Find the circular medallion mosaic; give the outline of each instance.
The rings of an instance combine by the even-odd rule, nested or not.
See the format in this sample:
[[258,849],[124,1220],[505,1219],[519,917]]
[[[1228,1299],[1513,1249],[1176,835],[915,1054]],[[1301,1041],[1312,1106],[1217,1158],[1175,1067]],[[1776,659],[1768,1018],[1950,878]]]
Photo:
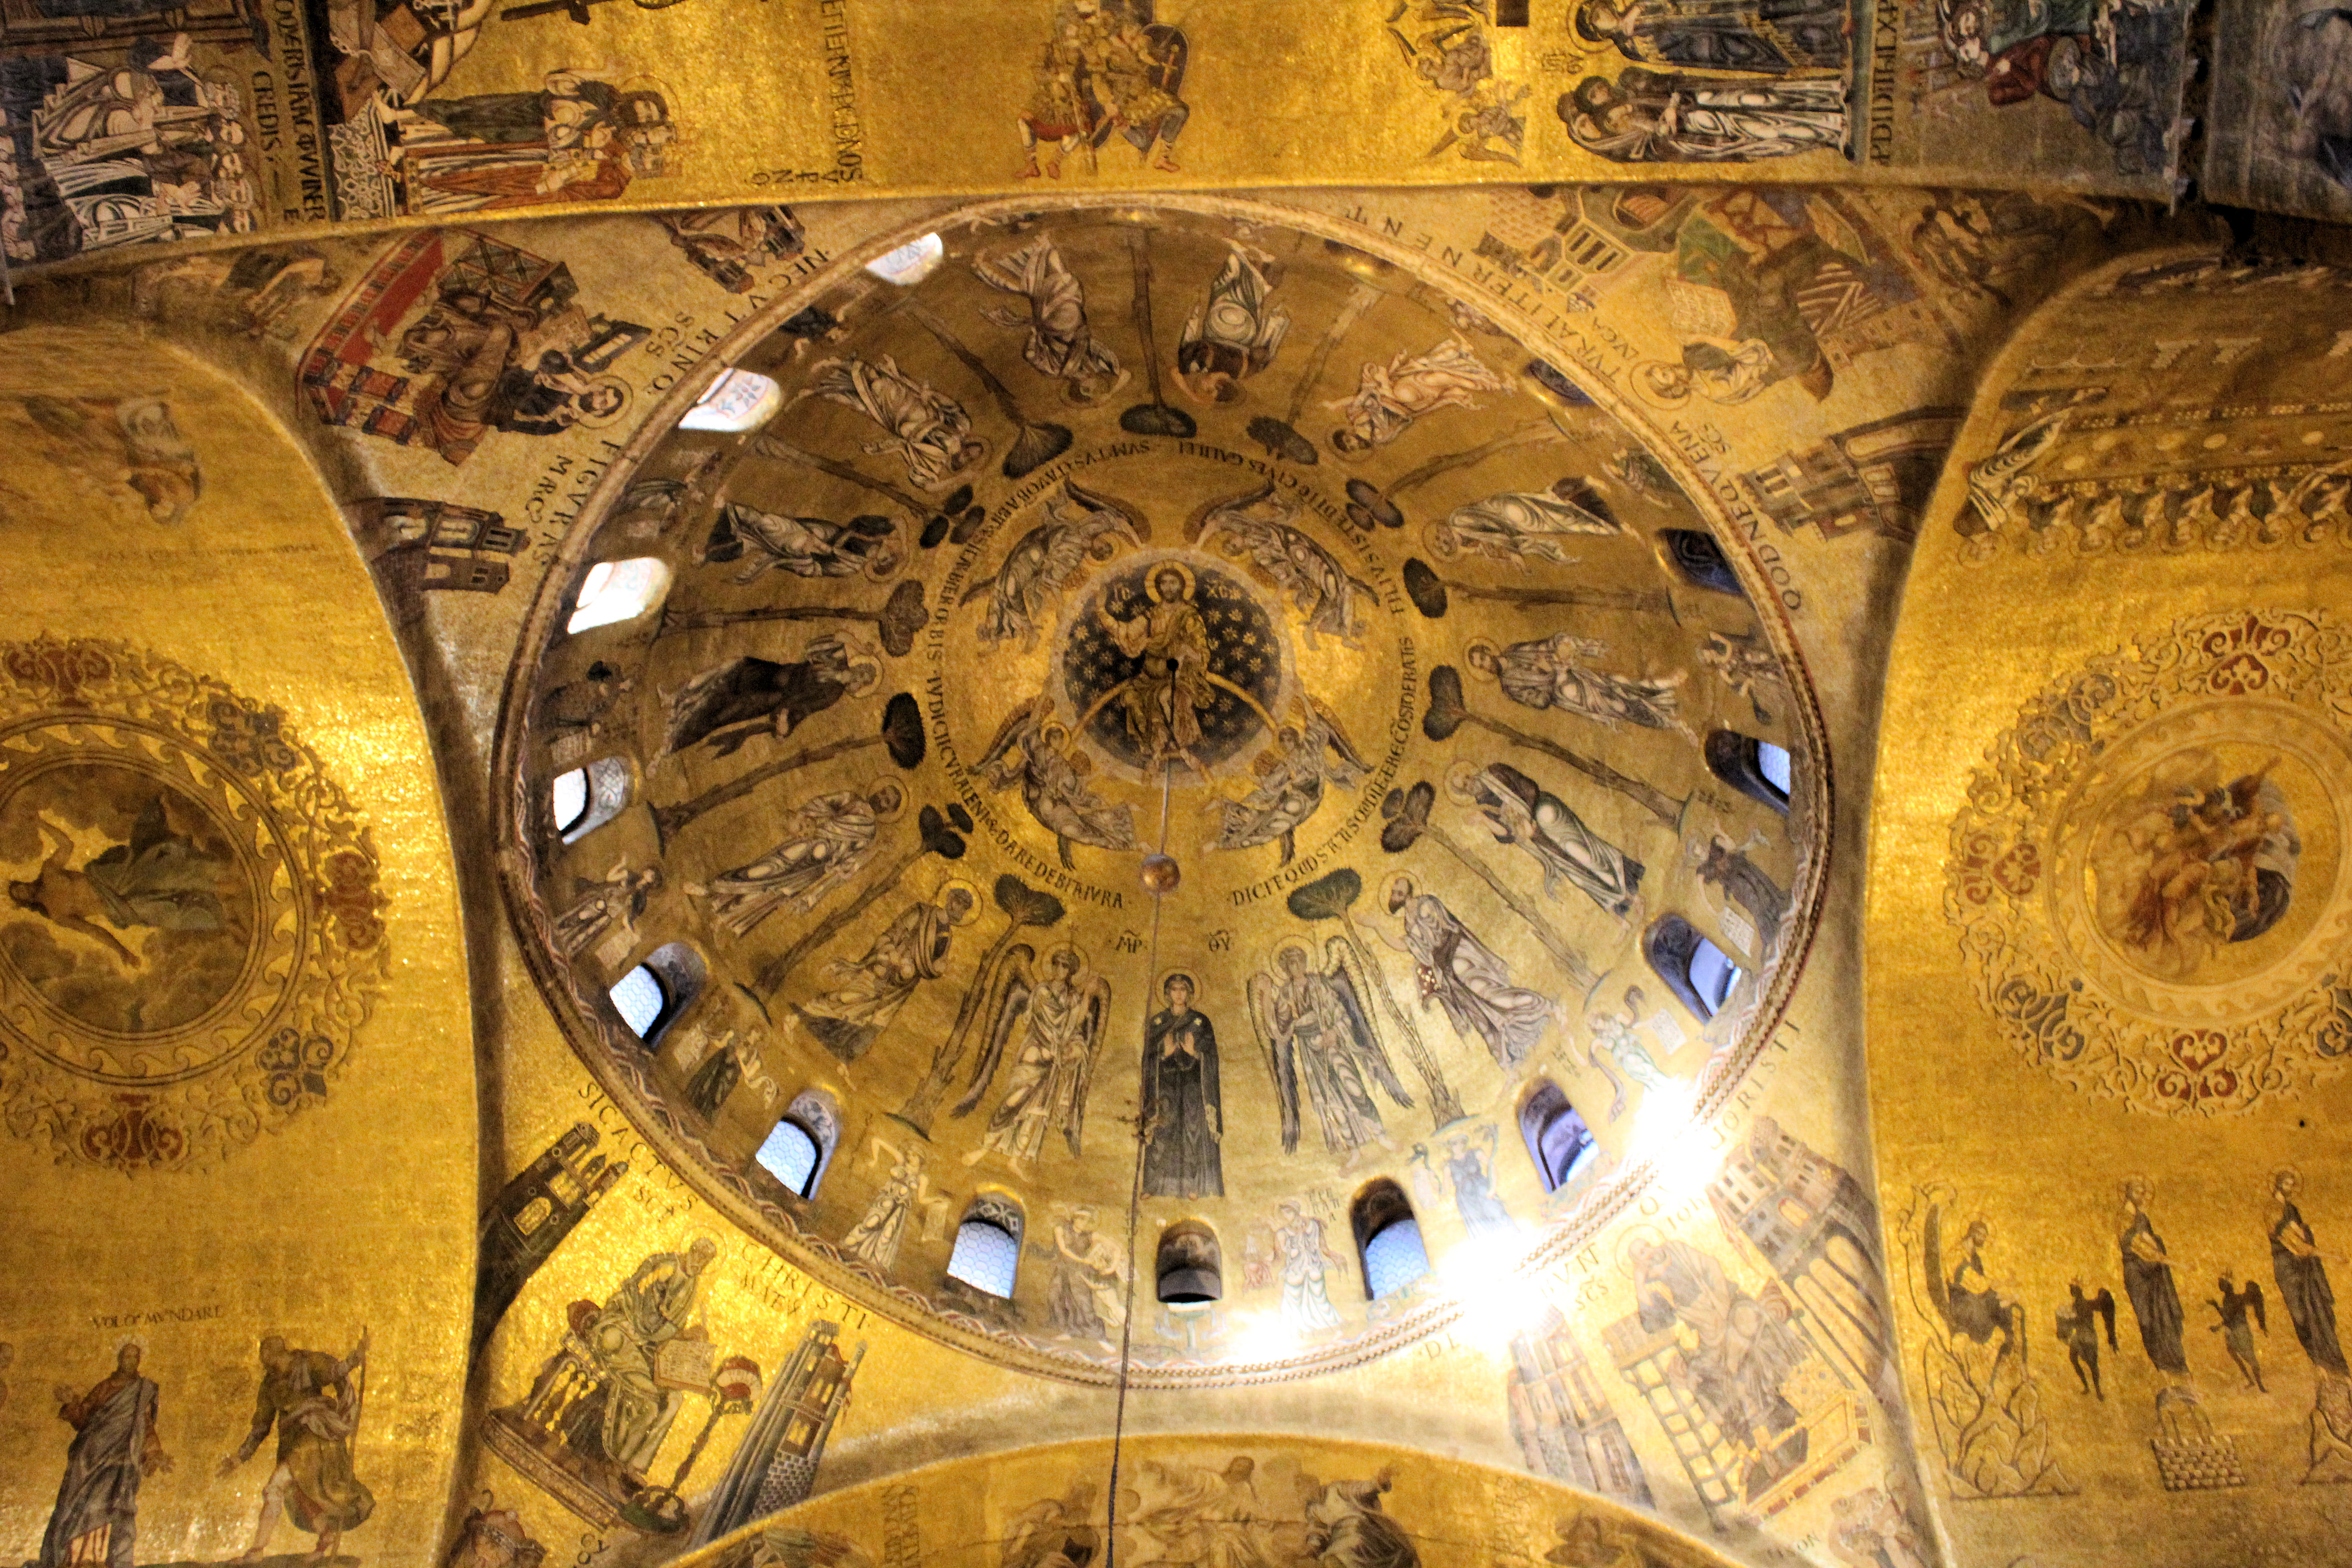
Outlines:
[[0,861],[8,893],[0,906],[0,1111],[18,1134],[47,1136],[66,1159],[125,1169],[200,1168],[325,1098],[371,1002],[385,957],[376,863],[357,814],[280,717],[212,679],[114,643],[41,640],[0,649]]
[[2234,1110],[2332,1073],[2352,1047],[2352,993],[2343,983],[2352,913],[2345,847],[2352,824],[2352,748],[2344,733],[2352,691],[2342,671],[2344,631],[2317,612],[2239,612],[2186,620],[2132,652],[2093,662],[2030,703],[1971,781],[1971,805],[1954,821],[1946,908],[1959,926],[1982,1000],[2023,1052],[2069,1084],[2174,1114]]

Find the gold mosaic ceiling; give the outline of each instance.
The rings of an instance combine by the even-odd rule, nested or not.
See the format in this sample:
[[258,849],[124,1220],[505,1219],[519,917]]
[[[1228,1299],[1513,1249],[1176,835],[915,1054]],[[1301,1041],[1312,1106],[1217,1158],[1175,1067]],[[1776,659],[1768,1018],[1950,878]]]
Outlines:
[[[943,1278],[958,1220],[1015,1215],[1034,1253],[1092,1252],[1115,1272],[1131,1210],[1144,1289],[1165,1226],[1203,1222],[1232,1288],[1280,1274],[1286,1310],[1228,1317],[1206,1340],[1165,1312],[1129,1346],[1140,1379],[1207,1383],[1360,1359],[1448,1321],[1454,1254],[1501,1266],[1570,1246],[1651,1177],[1644,1137],[1720,1101],[1778,1006],[1778,957],[1802,950],[1818,872],[1811,704],[1664,459],[1500,325],[1387,259],[1219,206],[974,213],[878,270],[836,269],[772,309],[774,329],[736,361],[778,384],[782,410],[740,433],[675,428],[622,456],[535,609],[509,713],[510,901],[573,1045],[683,1174],[745,1226],[859,1300],[984,1355],[1092,1381],[1117,1363],[1112,1343],[1030,1268],[1005,1301]],[[1350,1199],[1381,1178],[1413,1198],[1436,1273],[1401,1295],[1370,1301],[1350,1255]],[[1520,1139],[1520,1107],[1549,1082],[1589,1121],[1600,1154],[1549,1194]],[[593,566],[656,561],[655,602],[634,618],[569,633]],[[1662,983],[1685,930],[1728,953],[1743,975],[1711,1021]],[[788,1192],[756,1152],[793,1109],[831,1145],[812,1199]],[[1719,759],[1753,739],[1795,753],[1794,813],[1736,790]],[[606,995],[641,961],[683,1002],[641,1042]],[[551,784],[575,767],[595,781],[586,829],[556,830]],[[1435,1214],[1439,1166],[1487,1197]],[[1654,391],[1737,366],[1645,366]],[[1310,1264],[1329,1307],[1302,1310],[1288,1284]],[[1173,890],[1145,890],[1151,852],[1173,858]]]

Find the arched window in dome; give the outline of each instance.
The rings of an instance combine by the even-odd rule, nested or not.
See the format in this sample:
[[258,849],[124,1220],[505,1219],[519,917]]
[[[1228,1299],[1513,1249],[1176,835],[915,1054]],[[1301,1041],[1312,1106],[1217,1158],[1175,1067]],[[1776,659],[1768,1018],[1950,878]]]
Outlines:
[[1658,535],[1675,570],[1694,586],[1745,597],[1745,592],[1733,567],[1712,534],[1703,530],[1665,529]]
[[938,268],[944,261],[944,245],[939,234],[932,232],[908,243],[867,264],[866,270],[877,277],[899,287],[910,287],[921,281]]
[[1016,1281],[1024,1222],[1021,1209],[1013,1200],[1002,1194],[983,1193],[973,1200],[958,1229],[947,1270],[948,1277],[988,1295],[1009,1300]]
[[650,1048],[701,991],[707,971],[698,954],[684,943],[671,942],[655,950],[610,985],[608,996],[625,1023]]
[[731,433],[750,431],[766,424],[783,405],[783,392],[773,379],[759,373],[730,368],[721,373],[677,423],[680,429]]
[[1548,1192],[1556,1191],[1570,1180],[1598,1153],[1598,1147],[1583,1116],[1572,1107],[1563,1091],[1549,1079],[1538,1079],[1522,1105],[1519,1121],[1524,1140]]
[[1204,1306],[1223,1299],[1221,1249],[1213,1231],[1203,1221],[1185,1220],[1171,1224],[1160,1234],[1156,1260],[1157,1298],[1161,1303],[1181,1307]]
[[571,845],[614,818],[628,803],[632,783],[626,761],[610,756],[559,774],[551,782],[549,801],[551,823],[562,842]]
[[838,1142],[840,1118],[831,1096],[816,1090],[806,1090],[795,1098],[755,1155],[756,1163],[794,1194],[805,1198],[814,1197]]
[[1791,757],[1785,748],[1738,731],[1720,729],[1709,734],[1704,747],[1707,766],[1723,782],[1777,811],[1788,812],[1792,793]]
[[600,562],[591,566],[583,579],[566,628],[571,634],[635,619],[661,603],[670,581],[668,565],[650,556]]
[[1399,1292],[1430,1272],[1429,1261],[1414,1213],[1400,1186],[1384,1177],[1367,1185],[1355,1198],[1350,1212],[1353,1231],[1362,1264],[1368,1300],[1380,1300]]
[[1725,950],[1679,916],[1670,914],[1656,921],[1643,937],[1645,958],[1671,992],[1702,1020],[1711,1019],[1722,1007],[1744,973]]

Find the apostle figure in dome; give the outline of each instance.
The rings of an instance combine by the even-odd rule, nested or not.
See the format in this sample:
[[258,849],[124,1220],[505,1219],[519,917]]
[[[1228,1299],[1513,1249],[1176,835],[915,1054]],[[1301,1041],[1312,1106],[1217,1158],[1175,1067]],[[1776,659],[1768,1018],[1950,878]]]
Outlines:
[[1444,561],[1464,552],[1496,561],[1520,563],[1540,560],[1564,564],[1572,563],[1564,545],[1573,535],[1601,536],[1622,533],[1622,528],[1600,494],[1582,479],[1565,477],[1542,492],[1502,492],[1471,503],[1427,527],[1427,537],[1432,553]]
[[1588,151],[1615,162],[1747,163],[1811,152],[1842,152],[1848,132],[1845,83],[1839,78],[1798,78],[1778,80],[1662,73],[1637,67],[1624,69],[1614,83],[1595,75],[1559,100],[1559,111],[1573,141]]
[[835,633],[811,639],[799,660],[781,662],[742,655],[692,677],[670,700],[665,753],[676,753],[698,743],[712,742],[717,755],[728,756],[763,731],[783,739],[802,723],[849,696],[863,694],[879,681],[880,665],[874,653]]
[[1391,883],[1386,908],[1402,922],[1401,937],[1380,930],[1381,939],[1412,958],[1423,1009],[1433,998],[1441,1005],[1458,1037],[1483,1040],[1499,1068],[1512,1073],[1537,1046],[1553,1016],[1553,1003],[1536,992],[1514,985],[1507,963],[1470,931],[1440,898],[1420,891],[1410,877],[1399,875]]
[[1481,769],[1459,766],[1448,777],[1449,793],[1477,806],[1498,843],[1516,845],[1528,853],[1542,870],[1546,895],[1557,900],[1562,882],[1574,886],[1603,910],[1622,920],[1633,912],[1645,867],[1591,831],[1566,804],[1510,764],[1496,763]]
[[821,518],[786,516],[732,502],[722,505],[700,555],[705,563],[747,563],[729,578],[736,583],[751,583],[771,569],[806,578],[836,578],[864,574],[879,579],[887,576],[901,563],[901,552],[892,543],[897,526],[887,516],[858,515],[843,523]]
[[1023,357],[1040,374],[1061,382],[1067,401],[1088,406],[1108,398],[1129,378],[1114,352],[1091,332],[1083,287],[1066,265],[1052,237],[1042,236],[1006,256],[976,259],[971,268],[982,282],[1003,292],[1026,298],[1027,312],[988,307],[983,312],[1001,326],[1027,329]]
[[1421,356],[1400,350],[1388,363],[1368,363],[1361,369],[1359,390],[1348,398],[1327,402],[1326,406],[1342,410],[1342,426],[1330,436],[1332,449],[1344,456],[1358,455],[1397,440],[1422,416],[1447,407],[1474,407],[1476,394],[1505,390],[1506,381],[1484,364],[1460,335],[1450,335]]
[[708,884],[688,883],[688,896],[705,900],[713,918],[733,935],[744,936],[780,907],[807,912],[870,860],[879,826],[898,820],[905,807],[905,792],[898,782],[886,780],[866,789],[828,792],[804,800],[786,819],[790,835],[760,858],[713,877]]
[[818,396],[863,414],[887,432],[884,438],[863,444],[868,455],[896,454],[904,464],[909,480],[922,489],[943,490],[985,455],[986,444],[972,437],[971,415],[955,400],[900,371],[892,357],[885,355],[870,361],[854,355],[818,362],[801,397]]
[[911,902],[857,961],[835,961],[827,970],[841,982],[836,989],[791,1008],[803,1028],[845,1063],[858,1060],[924,981],[943,973],[954,931],[972,920],[978,901],[970,885],[950,880],[935,901]]
[[1279,264],[1269,252],[1229,239],[1227,259],[1210,285],[1206,303],[1194,307],[1181,333],[1176,356],[1176,380],[1190,396],[1204,404],[1231,405],[1244,395],[1243,384],[1272,364],[1292,322],[1287,311],[1270,299],[1279,277]]
[[1622,725],[1689,732],[1676,710],[1683,672],[1661,679],[1629,677],[1597,669],[1589,662],[1605,656],[1608,647],[1599,640],[1562,631],[1549,637],[1515,643],[1500,649],[1482,639],[1470,644],[1465,658],[1470,668],[1497,681],[1506,696],[1523,706],[1571,712],[1614,731]]

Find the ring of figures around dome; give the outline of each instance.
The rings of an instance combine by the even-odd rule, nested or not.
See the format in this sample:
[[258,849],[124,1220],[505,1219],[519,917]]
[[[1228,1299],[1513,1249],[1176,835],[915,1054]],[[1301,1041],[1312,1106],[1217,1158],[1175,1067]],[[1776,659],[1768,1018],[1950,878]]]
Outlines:
[[[747,432],[667,428],[619,456],[534,609],[503,735],[509,903],[572,1044],[679,1171],[751,1232],[877,1310],[978,1352],[1077,1379],[1107,1377],[1129,1310],[1112,1216],[1136,1205],[1135,1375],[1172,1384],[1283,1374],[1372,1355],[1447,1322],[1470,1258],[1503,1271],[1559,1254],[1639,1190],[1652,1139],[1713,1113],[1762,1042],[1809,937],[1826,833],[1815,710],[1772,604],[1759,615],[1679,468],[1549,359],[1534,327],[1469,308],[1409,266],[1308,230],[1303,215],[1207,199],[1157,207],[972,208],[939,230],[943,261],[911,284],[844,263],[770,309],[730,360],[776,383],[778,413]],[[1375,1192],[1398,1194],[1436,1267],[1379,1296],[1356,1254]],[[810,1096],[840,1107],[814,1174],[776,1175],[760,1152]],[[1005,1289],[958,1279],[950,1258],[975,1222],[1012,1239]],[[1155,1300],[1156,1238],[1186,1222],[1188,1280],[1214,1279],[1207,1300]],[[656,586],[634,615],[571,633],[569,621],[626,572]],[[1531,1118],[1570,1105],[1591,1157],[1547,1166]],[[588,816],[555,811],[556,779],[601,779]],[[1146,892],[1145,857],[1174,860],[1174,891]],[[1794,760],[1782,789],[1754,773],[1765,754]]]

